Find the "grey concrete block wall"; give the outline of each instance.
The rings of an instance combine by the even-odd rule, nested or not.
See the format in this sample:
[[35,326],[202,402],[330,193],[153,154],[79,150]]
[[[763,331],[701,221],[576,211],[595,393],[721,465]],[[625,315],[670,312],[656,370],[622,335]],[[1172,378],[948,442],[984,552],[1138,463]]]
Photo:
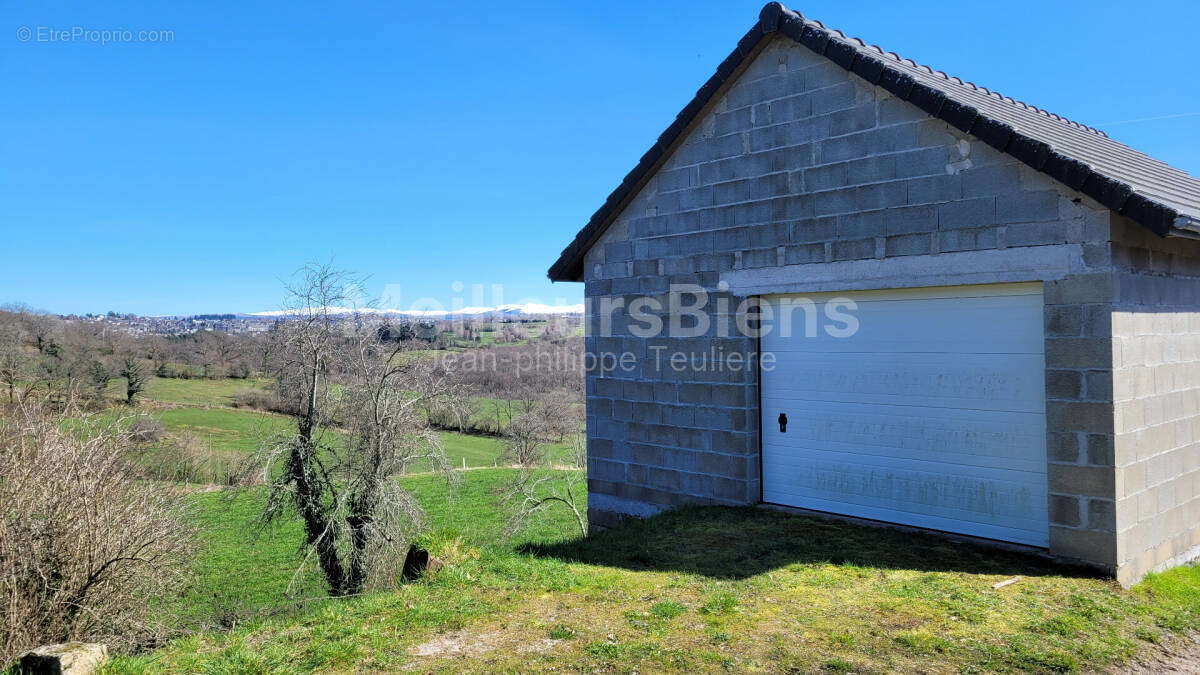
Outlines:
[[1200,242],[1161,239],[1119,216],[1113,222],[1113,304],[1111,318],[1113,338],[1114,445],[1102,449],[1115,468],[1118,577],[1127,584],[1152,571],[1193,559],[1200,553]]
[[[1114,270],[1111,214],[1100,205],[875,87],[790,40],[777,39],[764,48],[713,104],[584,257],[588,309],[586,346],[593,360],[587,376],[590,513],[592,525],[606,528],[628,515],[642,516],[682,503],[745,504],[760,501],[758,377],[754,340],[722,335],[715,323],[703,337],[636,337],[627,308],[610,308],[648,295],[665,305],[670,284],[696,284],[731,315],[743,299],[724,286],[723,277],[754,269],[806,270],[805,265],[837,268],[841,262],[913,257],[935,269],[947,254],[1054,247],[1072,252],[1063,268],[1043,277],[1045,299],[1048,475],[1051,553],[1116,571],[1128,558],[1129,545],[1118,546],[1118,530],[1129,530],[1122,463],[1128,423],[1115,427],[1114,390],[1119,401],[1127,380],[1113,369],[1113,352],[1122,348],[1124,324],[1112,311],[1123,280]],[[741,370],[667,366],[659,356],[673,352],[708,353],[719,346],[720,361],[746,364]],[[625,367],[605,369],[605,358],[627,357]],[[1185,519],[1178,506],[1169,518]],[[945,285],[965,283],[947,275]]]

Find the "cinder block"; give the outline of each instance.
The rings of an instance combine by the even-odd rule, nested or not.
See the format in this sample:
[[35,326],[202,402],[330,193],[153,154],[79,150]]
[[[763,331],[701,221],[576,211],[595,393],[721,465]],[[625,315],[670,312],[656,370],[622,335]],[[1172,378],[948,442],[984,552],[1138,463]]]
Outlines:
[[864,211],[838,216],[838,237],[844,239],[855,239],[881,236],[884,232],[884,210]]
[[603,439],[592,437],[587,438],[587,451],[589,457],[595,457],[603,459],[611,458],[613,449],[613,442],[608,439]]
[[1047,305],[1044,310],[1045,326],[1046,334],[1058,337],[1076,337],[1081,335],[1083,331],[1083,323],[1084,309],[1078,305]]
[[1113,436],[1106,434],[1088,434],[1086,441],[1086,449],[1087,463],[1099,466],[1115,466],[1114,447],[1114,440]]
[[944,230],[949,229],[971,228],[982,227],[992,225],[996,222],[996,197],[981,197],[970,199],[964,199],[941,204],[938,208],[938,220],[939,228]]
[[867,259],[875,257],[876,247],[875,239],[870,239],[853,240],[849,241],[841,240],[833,242],[833,259],[839,261],[846,260]]
[[851,181],[846,177],[847,161],[806,168],[803,173],[805,189],[811,192],[817,192],[836,189],[851,185],[858,184],[858,181]]
[[785,264],[791,265],[823,262],[825,258],[825,246],[822,244],[806,244],[808,245],[791,246],[785,247]]
[[718,135],[724,135],[743,130],[751,126],[752,109],[748,107],[732,109],[731,111],[714,115],[714,133]]
[[1115,495],[1115,470],[1109,467],[1098,467],[1049,463],[1047,476],[1049,492],[1053,493],[1112,499]]
[[1052,222],[1040,222],[1018,223],[1009,224],[1006,230],[1006,245],[1011,246],[1034,246],[1064,243],[1068,240],[1069,228],[1062,222],[1056,221]]
[[750,130],[747,135],[748,139],[748,151],[753,152],[761,152],[783,147],[790,144],[789,140],[790,126],[785,124],[779,124]]
[[931,204],[951,201],[960,199],[962,195],[961,176],[957,174],[952,175],[943,173],[942,174],[912,179],[908,181],[908,201],[910,205]]
[[[843,81],[825,88],[813,91],[811,95],[812,115],[817,116],[852,107],[855,103],[856,98],[854,85],[848,81]],[[830,129],[830,135],[837,135]]]
[[858,185],[888,181],[896,178],[896,155],[877,155],[866,157],[862,159],[833,165],[845,169],[842,175],[843,185]]
[[825,217],[823,218],[813,218],[796,221],[792,226],[792,241],[796,243],[813,243],[834,240],[837,236],[837,217]]
[[1091,530],[1099,530],[1107,532],[1116,532],[1115,502],[1110,499],[1088,499],[1087,504],[1087,528]]
[[[848,213],[857,211],[857,203],[856,199],[857,193],[855,189],[835,189],[811,195],[812,213],[819,216]],[[808,202],[808,199],[801,198],[796,201]],[[786,217],[786,213],[779,215]]]
[[[834,137],[865,130],[874,127],[877,122],[876,104],[871,104],[840,110],[829,115],[829,134]],[[818,114],[825,101],[820,91],[813,99],[814,111]],[[836,95],[840,97],[845,94],[839,90]]]
[[1115,568],[1117,563],[1116,548],[1117,535],[1114,533],[1083,529],[1076,529],[1054,525],[1050,525],[1050,552],[1055,555]]
[[998,235],[998,228],[991,227],[974,229],[942,231],[938,233],[939,250],[945,252],[986,249],[996,248],[999,242]]
[[749,199],[758,200],[768,199],[779,196],[784,196],[790,193],[788,173],[780,172],[754,178],[750,180]]
[[1077,400],[1081,397],[1083,390],[1083,374],[1076,370],[1046,370],[1046,396],[1057,399]]
[[622,463],[609,461],[598,458],[589,458],[588,465],[588,477],[604,481],[621,483],[626,480],[627,474],[626,470],[629,465]]
[[[954,152],[945,147],[923,147],[913,150],[900,152],[895,155],[896,178],[929,177],[947,177],[946,170],[949,152]],[[911,204],[923,203],[935,201],[946,201],[961,198],[961,191],[960,184],[955,180],[940,183],[940,189],[946,190],[948,195],[947,199],[915,200],[910,199]]]
[[1007,194],[1021,191],[1020,170],[1016,164],[1006,163],[1002,164],[976,167],[962,172],[962,192],[964,197],[993,197],[998,194]]
[[1047,368],[1085,369],[1089,368],[1102,369],[1110,366],[1112,356],[1112,344],[1110,339],[1093,337],[1079,338],[1068,338],[1048,337],[1045,341],[1045,356]]
[[817,142],[817,163],[822,164],[847,161],[861,158],[882,151],[872,143],[876,135],[871,130],[822,140]]
[[1069,431],[1062,432],[1047,430],[1047,442],[1048,460],[1055,462],[1077,463],[1081,457],[1080,436],[1079,432]]
[[1057,220],[1059,215],[1059,202],[1061,198],[1057,192],[1048,190],[1035,192],[1015,192],[996,199],[996,209],[997,223],[1015,223]]
[[1049,497],[1049,519],[1051,523],[1073,527],[1078,527],[1081,523],[1081,512],[1080,499],[1076,496],[1052,494]]
[[892,235],[935,231],[938,225],[937,206],[923,205],[888,209],[885,217],[887,234]]
[[932,247],[932,240],[930,234],[912,234],[908,235],[889,236],[885,240],[885,255],[891,257],[911,255],[921,255],[930,254]]
[[1109,370],[1091,370],[1086,373],[1086,398],[1090,400],[1109,401],[1113,400],[1113,373]]

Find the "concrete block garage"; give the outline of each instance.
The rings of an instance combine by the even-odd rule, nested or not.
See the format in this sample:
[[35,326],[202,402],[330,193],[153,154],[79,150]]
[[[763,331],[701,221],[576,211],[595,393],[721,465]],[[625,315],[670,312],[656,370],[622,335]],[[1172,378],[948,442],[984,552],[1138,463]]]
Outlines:
[[1200,181],[1109,138],[1102,132],[882,51],[773,3],[553,265],[549,277],[587,285],[589,515],[595,528],[685,503],[774,503],[1018,544],[1102,568],[1127,583],[1200,554]]

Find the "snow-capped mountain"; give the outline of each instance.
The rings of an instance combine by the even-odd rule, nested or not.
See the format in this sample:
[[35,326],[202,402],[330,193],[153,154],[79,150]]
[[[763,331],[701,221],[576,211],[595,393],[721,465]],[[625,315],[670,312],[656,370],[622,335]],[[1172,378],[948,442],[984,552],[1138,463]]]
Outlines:
[[[454,309],[420,309],[406,310],[371,308],[329,307],[328,311],[332,314],[350,314],[355,313],[385,316],[401,316],[425,318],[436,318],[489,316],[516,317],[582,315],[584,311],[584,304],[568,305],[548,305],[536,303],[506,304],[493,307],[466,307]],[[286,316],[297,312],[290,310],[274,310],[270,311],[248,313],[248,316],[263,317]]]

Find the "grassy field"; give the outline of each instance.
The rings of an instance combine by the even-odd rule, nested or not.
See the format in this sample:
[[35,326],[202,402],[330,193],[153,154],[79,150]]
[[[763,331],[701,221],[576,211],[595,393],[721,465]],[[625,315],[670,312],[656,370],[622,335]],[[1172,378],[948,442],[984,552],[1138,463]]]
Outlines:
[[[223,450],[237,450],[248,454],[257,450],[262,439],[270,435],[293,430],[293,424],[288,418],[278,415],[248,410],[215,408],[173,408],[154,411],[150,415],[162,421],[169,433],[191,433],[200,437],[211,447]],[[451,465],[457,468],[493,467],[504,449],[502,438],[466,435],[452,432],[439,432],[444,450]],[[412,471],[427,471],[428,467],[414,466]]]
[[[424,542],[451,565],[424,580],[354,598],[295,602],[285,592],[297,565],[297,528],[291,525],[257,537],[249,524],[258,510],[261,491],[243,493],[231,501],[220,494],[196,495],[195,502],[206,545],[197,586],[180,601],[189,621],[234,626],[186,637],[147,655],[118,658],[109,671],[236,671],[379,670],[410,667],[426,670],[633,670],[963,671],[996,670],[1068,671],[1106,667],[1200,624],[1200,569],[1189,567],[1154,576],[1132,591],[1081,572],[1052,567],[1039,559],[948,542],[939,538],[817,520],[767,509],[711,507],[680,510],[583,540],[571,531],[570,516],[561,511],[527,535],[509,541],[500,537],[505,520],[496,508],[496,492],[511,470],[469,471],[453,494],[434,476],[403,479],[428,511],[431,530]],[[302,574],[297,587],[305,599],[321,596],[318,580]],[[998,590],[992,584],[1016,576],[1021,580]]]
[[[1200,626],[1200,568],[1188,567],[1153,576],[1131,592],[1083,571],[1054,567],[1037,558],[977,548],[932,537],[830,522],[759,508],[688,508],[581,540],[570,513],[561,509],[526,533],[506,540],[499,493],[514,471],[488,468],[463,472],[456,488],[431,475],[401,477],[426,510],[429,528],[421,541],[450,565],[425,579],[345,599],[326,599],[319,578],[301,564],[297,523],[262,531],[255,522],[264,498],[263,489],[198,493],[189,497],[203,543],[194,586],[162,608],[186,635],[154,652],[117,658],[109,672],[172,671],[447,670],[776,670],[854,672],[1071,671],[1106,668]],[[250,453],[264,433],[289,426],[281,416],[224,407],[154,409],[170,433],[193,433],[226,452]],[[504,447],[499,439],[441,432],[452,464],[490,467]],[[221,395],[192,379],[169,395],[178,399],[218,401]],[[1016,577],[1018,582],[996,589],[994,583]]]
[[[143,395],[147,399],[164,403],[173,404],[216,406],[232,406],[234,393],[242,389],[266,388],[270,386],[270,380],[260,378],[238,379],[186,379],[153,377]],[[125,378],[116,378],[109,382],[107,397],[124,401],[125,391]]]
[[[150,406],[146,412],[162,422],[169,434],[193,434],[215,449],[251,453],[257,450],[262,439],[270,435],[288,431],[293,424],[284,416],[247,409],[230,408],[233,392],[254,386],[265,387],[270,383],[265,380],[215,380],[154,378],[145,396],[154,403],[175,407]],[[469,435],[451,432],[439,432],[449,463],[457,467],[477,468],[494,466],[504,449],[503,439],[494,437]],[[491,411],[492,399],[481,399],[481,408]],[[555,457],[562,457],[565,450],[561,445],[552,448]],[[119,407],[111,415],[130,414],[128,410]],[[428,470],[421,467],[413,467],[413,471]]]

